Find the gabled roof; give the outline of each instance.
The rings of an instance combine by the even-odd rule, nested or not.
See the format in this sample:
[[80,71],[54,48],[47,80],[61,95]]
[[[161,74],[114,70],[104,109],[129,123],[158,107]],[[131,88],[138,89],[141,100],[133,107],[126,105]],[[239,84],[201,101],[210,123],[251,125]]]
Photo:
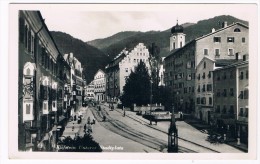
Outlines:
[[232,27],[236,25],[238,25],[242,26],[246,28],[250,28],[248,26],[239,22],[235,22],[237,23],[234,23],[230,25],[226,26],[228,27],[221,28],[219,29],[214,32],[212,32],[202,36],[195,39],[196,41],[204,38],[217,33],[226,29]]
[[229,68],[234,67],[240,66],[243,65],[247,64],[250,62],[248,60],[244,61],[245,60],[235,60],[238,62],[233,62],[233,63],[220,68],[216,69],[216,71]]
[[98,73],[99,72],[100,72],[104,74],[106,73],[101,69],[100,69],[95,73],[94,78]]

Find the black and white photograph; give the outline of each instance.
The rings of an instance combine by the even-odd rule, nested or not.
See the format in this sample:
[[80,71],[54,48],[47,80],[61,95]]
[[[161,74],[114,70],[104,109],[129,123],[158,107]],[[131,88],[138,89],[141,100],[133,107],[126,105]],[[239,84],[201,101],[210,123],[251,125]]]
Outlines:
[[10,158],[38,158],[30,153],[39,155],[47,153],[53,158],[69,158],[93,153],[97,156],[108,153],[112,156],[119,153],[123,156],[127,153],[140,154],[150,154],[145,158],[166,154],[166,158],[174,157],[185,160],[185,154],[195,159],[198,153],[202,159],[212,159],[229,154],[232,159],[256,159],[257,95],[254,90],[257,86],[257,75],[252,68],[256,67],[257,52],[254,46],[257,44],[257,17],[257,4],[180,4],[68,4],[64,4],[10,4],[10,42],[15,43],[9,46],[9,69],[12,63],[12,85],[11,90],[12,101],[9,101],[9,148]]

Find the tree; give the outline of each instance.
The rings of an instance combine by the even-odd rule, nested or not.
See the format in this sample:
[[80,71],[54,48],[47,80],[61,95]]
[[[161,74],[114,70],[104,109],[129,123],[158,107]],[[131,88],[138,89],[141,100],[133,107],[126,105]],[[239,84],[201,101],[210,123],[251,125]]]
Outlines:
[[162,97],[161,92],[160,94],[161,89],[159,87],[160,78],[159,73],[162,62],[160,55],[160,47],[158,47],[155,43],[151,43],[153,44],[149,46],[148,50],[150,55],[149,56],[149,61],[151,72],[151,76],[153,83],[152,87],[153,101],[155,103],[160,103],[163,101],[160,101]]
[[122,104],[129,107],[134,103],[137,105],[145,105],[149,104],[150,100],[150,77],[148,71],[148,69],[143,61],[140,61],[140,62],[135,68],[134,72],[131,72],[129,76],[126,80],[126,83],[123,89],[123,94],[121,97]]

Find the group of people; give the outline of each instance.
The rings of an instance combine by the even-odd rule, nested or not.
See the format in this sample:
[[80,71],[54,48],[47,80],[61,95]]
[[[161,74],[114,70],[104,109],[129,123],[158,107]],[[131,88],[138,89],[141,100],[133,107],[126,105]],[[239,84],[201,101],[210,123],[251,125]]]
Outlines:
[[96,120],[95,122],[95,118],[92,119],[92,123],[90,120],[91,120],[89,116],[87,119],[87,124],[84,125],[84,130],[85,134],[87,131],[89,133],[93,132],[93,126],[92,128],[93,124],[95,124]]

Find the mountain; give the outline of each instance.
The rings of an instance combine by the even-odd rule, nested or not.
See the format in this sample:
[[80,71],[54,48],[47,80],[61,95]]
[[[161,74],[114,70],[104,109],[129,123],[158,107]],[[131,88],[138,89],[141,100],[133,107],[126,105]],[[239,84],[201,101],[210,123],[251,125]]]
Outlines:
[[103,69],[110,60],[108,56],[98,49],[97,48],[87,44],[82,41],[78,39],[74,38],[70,35],[62,32],[52,31],[51,34],[56,43],[58,48],[62,54],[64,54],[72,52],[77,59],[81,62],[83,69],[83,75],[84,75],[87,82],[87,83],[92,82],[90,81],[94,79],[93,78],[98,69]]
[[[140,42],[143,42],[147,46],[151,45],[154,42],[158,46],[159,46],[161,50],[160,55],[163,56],[167,56],[169,52],[169,38],[171,34],[170,29],[163,31],[135,32],[121,32],[114,35],[110,37],[87,42],[93,46],[97,47],[111,58],[113,58],[120,53],[122,49],[127,48],[132,48]],[[185,23],[181,25],[184,27],[184,32],[186,35],[186,43],[194,39],[206,34],[210,33],[212,28],[218,29],[221,28],[221,23],[227,20],[228,25],[234,22],[240,22],[244,24],[248,25],[248,22],[234,17],[229,15],[216,16],[216,17],[205,20],[198,21],[197,23]],[[175,24],[172,25],[175,26]]]
[[103,49],[108,47],[114,43],[119,42],[124,39],[128,37],[130,37],[138,34],[142,32],[128,31],[124,31],[126,32],[120,32],[116,34],[106,38],[102,39],[97,39],[87,42],[86,43],[90,45],[94,46],[99,49]]

